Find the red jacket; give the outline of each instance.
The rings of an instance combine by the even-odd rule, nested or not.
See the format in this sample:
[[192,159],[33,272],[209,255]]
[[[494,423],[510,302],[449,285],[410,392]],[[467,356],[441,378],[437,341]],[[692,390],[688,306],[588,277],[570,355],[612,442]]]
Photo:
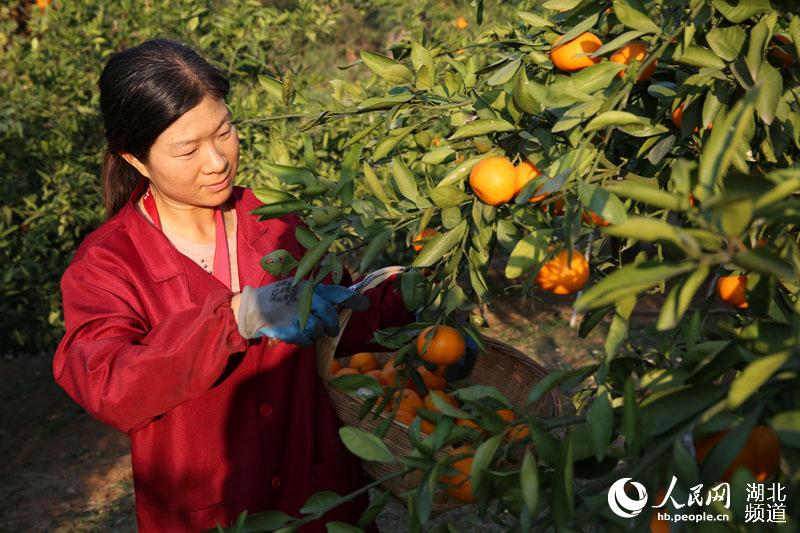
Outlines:
[[[239,335],[230,303],[232,292],[175,248],[134,206],[147,181],[143,179],[122,210],[83,240],[61,281],[66,330],[52,361],[55,379],[77,403],[99,420],[130,434],[137,517],[139,531],[196,531],[231,523],[243,509],[251,513],[274,508],[296,516],[309,494],[326,489],[345,495],[365,483],[358,462],[341,444],[337,431],[340,424],[315,369],[315,350],[282,343],[269,348],[264,337],[248,341]],[[304,251],[294,237],[299,218],[293,215],[262,221],[249,212],[262,204],[249,189],[234,187],[233,196],[238,221],[237,246],[240,286],[259,286],[278,280],[260,268],[259,260],[272,250],[283,248],[300,257]],[[366,293],[372,302],[369,311],[353,314],[339,345],[337,356],[378,348],[368,343],[375,329],[402,325],[413,320],[391,279]],[[356,521],[367,500],[363,498],[329,513],[325,520]],[[308,530],[325,531],[321,522]]]

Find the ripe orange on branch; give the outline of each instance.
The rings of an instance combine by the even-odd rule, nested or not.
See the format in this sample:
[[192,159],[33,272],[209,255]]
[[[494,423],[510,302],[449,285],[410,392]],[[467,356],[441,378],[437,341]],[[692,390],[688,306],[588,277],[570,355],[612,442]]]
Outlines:
[[589,210],[588,216],[587,213],[583,213],[583,219],[588,223],[592,223],[598,226],[607,226],[611,224],[599,215]]
[[[634,60],[643,64],[647,56],[647,48],[644,42],[632,42],[618,49],[615,53],[610,56],[610,61],[628,65]],[[644,71],[640,70],[636,81],[645,81],[651,77],[656,70],[657,60],[651,63]],[[618,73],[618,77],[624,77],[624,69]]]
[[568,252],[565,248],[559,252],[556,257],[543,265],[536,277],[537,284],[543,289],[553,293],[562,295],[575,293],[584,286],[589,276],[589,265],[586,259],[576,250],[572,250],[571,259],[568,258]]
[[726,276],[720,277],[717,283],[717,291],[721,299],[731,305],[744,309],[749,307],[745,296],[747,280],[746,276]]
[[561,37],[555,41],[551,49],[550,56],[552,62],[555,67],[563,71],[570,72],[577,71],[600,62],[600,58],[594,58],[588,55],[582,54],[591,54],[601,47],[603,43],[597,36],[589,32],[585,32],[576,38],[563,44],[559,44]]
[[[721,477],[721,481],[728,481],[735,471],[741,466],[746,467],[760,483],[776,474],[779,468],[782,453],[779,440],[772,429],[767,426],[755,426],[748,436],[744,445],[737,456],[730,464]],[[702,463],[710,452],[712,448],[726,436],[730,430],[724,430],[698,440],[694,443],[697,461]]]
[[[444,325],[439,325],[434,331],[434,326],[429,326],[422,331],[418,336],[416,345],[418,354],[424,361],[436,364],[445,365],[449,365],[455,363],[463,357],[466,351],[466,344],[464,338],[460,332],[454,328]],[[429,344],[425,350],[426,341]]]
[[426,387],[432,390],[444,390],[447,386],[447,382],[445,378],[430,371],[424,366],[420,365],[417,369]]
[[413,248],[416,252],[420,252],[424,248],[425,244],[423,241],[431,238],[438,234],[438,232],[430,228],[426,228],[421,232],[417,234],[412,242]]
[[472,492],[471,480],[470,481],[474,450],[466,445],[453,450],[451,455],[458,456],[456,455],[470,454],[470,456],[455,461],[450,466],[459,473],[455,475],[442,475],[439,480],[447,486],[446,491],[449,495],[458,500],[464,502],[474,502],[475,498]]
[[[538,168],[528,161],[522,161],[516,168],[516,189],[514,195],[516,196],[524,187],[528,182],[541,174]],[[530,199],[530,203],[538,202],[548,196],[548,192],[543,194],[534,196]],[[535,192],[537,192],[542,187],[538,187]]]
[[516,194],[516,169],[508,158],[495,156],[484,158],[475,165],[471,171],[469,180],[470,186],[478,198],[484,203],[496,206],[507,202]]

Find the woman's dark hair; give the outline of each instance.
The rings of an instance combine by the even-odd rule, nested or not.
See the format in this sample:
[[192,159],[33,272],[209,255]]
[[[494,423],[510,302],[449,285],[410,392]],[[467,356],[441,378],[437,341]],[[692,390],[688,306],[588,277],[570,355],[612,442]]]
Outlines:
[[120,156],[122,152],[131,153],[143,162],[147,162],[150,149],[158,136],[183,114],[200,103],[206,95],[226,100],[229,90],[229,82],[222,73],[189,47],[171,40],[161,38],[148,41],[113,55],[104,68],[99,80],[100,104],[108,146],[103,158],[101,170],[103,195],[107,218],[111,217],[125,205],[142,175]]

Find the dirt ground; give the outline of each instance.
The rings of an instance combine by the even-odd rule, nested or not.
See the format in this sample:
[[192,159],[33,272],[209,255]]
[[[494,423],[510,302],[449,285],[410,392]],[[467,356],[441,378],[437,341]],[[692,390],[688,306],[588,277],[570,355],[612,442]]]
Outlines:
[[[51,353],[0,359],[0,468],[0,531],[100,532],[104,531],[127,532],[136,530],[130,460],[127,436],[92,419],[53,382],[51,368]],[[585,340],[579,337],[576,329],[569,329],[572,297],[555,297],[521,304],[518,298],[508,297],[499,300],[488,309],[489,335],[520,349],[550,369],[587,362],[602,355],[608,321],[602,322]],[[657,347],[666,337],[657,333],[653,325],[659,309],[658,298],[641,301],[636,310],[638,326],[631,331],[629,342],[635,346]],[[459,531],[489,531],[491,526],[474,521],[474,508],[464,507],[440,516],[435,522],[450,520]],[[405,532],[405,509],[399,502],[392,502],[377,520],[382,532]]]

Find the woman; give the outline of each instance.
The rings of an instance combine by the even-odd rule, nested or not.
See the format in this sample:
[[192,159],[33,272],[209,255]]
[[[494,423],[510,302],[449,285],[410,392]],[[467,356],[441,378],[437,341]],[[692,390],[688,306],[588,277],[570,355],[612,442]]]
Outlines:
[[[339,345],[338,357],[378,347],[368,344],[375,329],[402,325],[412,321],[392,278],[365,293],[369,310],[350,289],[330,285],[317,288],[307,328],[297,327],[297,289],[260,269],[259,260],[274,249],[286,249],[299,258],[304,252],[294,237],[299,217],[288,216],[262,221],[250,212],[261,204],[248,189],[233,186],[239,162],[238,136],[227,109],[228,80],[190,48],[161,38],[124,51],[111,58],[100,77],[101,106],[108,146],[102,165],[103,193],[109,219],[83,241],[61,280],[66,329],[53,362],[55,380],[94,417],[130,435],[139,531],[197,531],[231,523],[239,513],[278,509],[295,516],[308,496],[323,489],[345,494],[365,484],[358,462],[341,444],[337,431],[339,424],[316,370],[312,341],[337,330],[335,304],[356,308]],[[355,522],[368,502],[366,496],[328,513],[323,519]],[[324,531],[321,521],[307,529]]]

